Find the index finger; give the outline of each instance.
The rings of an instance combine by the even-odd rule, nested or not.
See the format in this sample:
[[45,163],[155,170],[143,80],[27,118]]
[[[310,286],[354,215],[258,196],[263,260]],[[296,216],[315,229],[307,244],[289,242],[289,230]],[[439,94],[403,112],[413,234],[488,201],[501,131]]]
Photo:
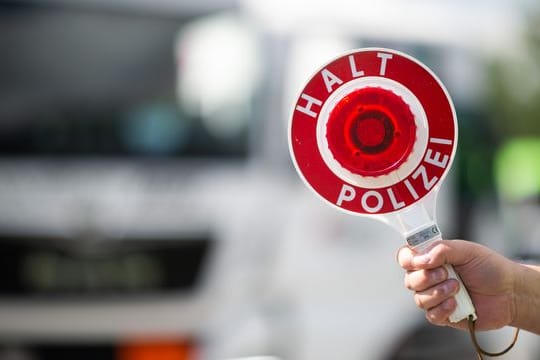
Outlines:
[[423,269],[429,269],[437,267],[441,265],[441,264],[432,263],[432,257],[429,251],[420,254],[414,251],[409,247],[405,245],[398,249],[396,256],[398,262],[400,266],[406,270],[411,271]]
[[414,255],[411,249],[406,245],[404,245],[398,249],[396,255],[396,259],[399,265],[404,269],[409,271],[416,270],[412,263],[413,255]]

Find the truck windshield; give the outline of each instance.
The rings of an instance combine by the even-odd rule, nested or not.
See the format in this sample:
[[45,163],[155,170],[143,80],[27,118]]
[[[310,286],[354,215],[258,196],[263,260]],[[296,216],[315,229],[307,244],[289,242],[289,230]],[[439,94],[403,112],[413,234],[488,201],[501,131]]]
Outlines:
[[[245,157],[247,150],[247,117],[235,120],[235,131],[216,131],[204,117],[204,113],[186,110],[179,101],[178,86],[184,75],[179,63],[181,47],[175,46],[179,31],[197,16],[150,14],[139,11],[118,11],[108,8],[101,8],[34,5],[0,6],[0,46],[3,54],[0,59],[0,158],[15,157],[167,157],[174,158],[197,157]],[[242,116],[246,112],[238,111],[232,115]],[[224,109],[223,117],[232,116]]]

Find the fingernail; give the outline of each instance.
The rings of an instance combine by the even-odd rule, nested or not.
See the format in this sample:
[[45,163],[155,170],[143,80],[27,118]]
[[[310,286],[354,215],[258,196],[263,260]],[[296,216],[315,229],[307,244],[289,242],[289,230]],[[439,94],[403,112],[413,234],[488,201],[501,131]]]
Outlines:
[[450,294],[452,291],[452,284],[447,282],[446,282],[441,285],[440,290],[443,294]]
[[446,310],[452,310],[454,307],[454,302],[453,298],[448,298],[450,299],[446,299],[442,304],[443,309]]
[[440,289],[443,294],[452,294],[456,292],[457,292],[458,288],[457,284],[453,281],[448,281],[444,283],[443,283]]
[[449,286],[450,292],[455,293],[457,293],[459,289],[459,284],[456,280],[452,280],[449,282]]
[[432,280],[437,283],[438,283],[446,279],[446,271],[442,268],[437,268],[439,269],[435,269],[432,274]]

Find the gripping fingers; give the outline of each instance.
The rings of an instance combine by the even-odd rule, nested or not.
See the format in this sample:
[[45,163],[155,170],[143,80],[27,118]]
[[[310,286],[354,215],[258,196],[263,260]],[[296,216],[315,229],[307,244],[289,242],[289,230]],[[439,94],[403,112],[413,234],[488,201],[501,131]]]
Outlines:
[[431,323],[435,325],[441,326],[445,326],[449,324],[449,316],[453,313],[457,306],[457,303],[454,297],[448,298],[438,305],[430,309],[426,310],[426,319]]
[[409,271],[405,276],[404,283],[405,281],[405,287],[410,290],[417,291],[423,291],[432,287],[444,281],[448,278],[448,273],[444,267],[439,267],[434,269],[426,270]]
[[443,303],[448,299],[454,296],[458,292],[459,288],[459,284],[455,279],[450,279],[428,289],[423,291],[416,292],[414,296],[415,303],[422,309],[430,309],[438,306]]

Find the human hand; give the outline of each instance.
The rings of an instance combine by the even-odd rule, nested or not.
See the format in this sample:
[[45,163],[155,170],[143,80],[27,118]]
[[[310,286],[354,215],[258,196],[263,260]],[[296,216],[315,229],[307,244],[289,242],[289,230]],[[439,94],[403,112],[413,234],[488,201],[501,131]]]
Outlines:
[[512,323],[516,315],[515,284],[518,264],[490,249],[479,244],[460,240],[441,240],[433,244],[428,251],[422,254],[417,254],[406,246],[399,249],[397,255],[398,262],[407,272],[405,276],[405,286],[415,292],[414,297],[417,306],[426,311],[426,317],[432,324],[450,326],[463,329],[467,329],[467,319],[457,323],[450,323],[448,318],[456,308],[456,302],[453,296],[459,291],[459,282],[454,279],[448,279],[448,274],[442,265],[447,264],[452,265],[466,287],[476,310],[477,315],[476,328],[480,330],[488,330],[497,329]]

